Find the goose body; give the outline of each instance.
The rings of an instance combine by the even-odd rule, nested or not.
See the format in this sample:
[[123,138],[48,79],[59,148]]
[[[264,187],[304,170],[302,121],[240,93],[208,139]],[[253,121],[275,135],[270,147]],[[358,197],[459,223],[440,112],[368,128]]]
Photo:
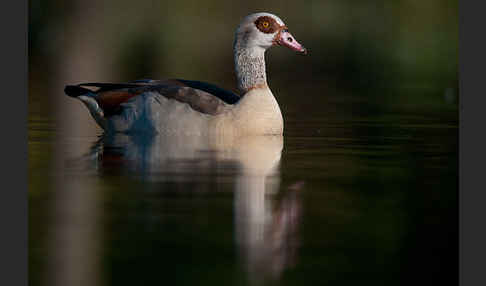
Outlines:
[[82,101],[100,127],[108,133],[116,132],[135,133],[141,132],[175,134],[190,134],[230,136],[283,134],[283,119],[278,103],[267,84],[266,77],[264,54],[267,49],[275,45],[282,45],[299,52],[306,53],[305,48],[298,43],[288,31],[281,19],[269,13],[255,13],[244,18],[236,31],[234,45],[234,57],[239,95],[205,82],[176,79],[162,80],[141,80],[125,83],[87,83],[66,86],[65,93]]

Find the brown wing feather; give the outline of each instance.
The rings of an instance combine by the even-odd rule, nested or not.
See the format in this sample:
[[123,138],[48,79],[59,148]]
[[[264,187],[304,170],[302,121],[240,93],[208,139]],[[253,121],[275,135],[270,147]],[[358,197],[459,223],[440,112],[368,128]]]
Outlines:
[[186,86],[182,83],[175,80],[162,80],[160,81],[153,81],[145,83],[137,83],[135,87],[102,91],[97,93],[96,99],[98,103],[103,110],[106,117],[116,114],[123,108],[122,103],[126,102],[132,98],[146,92],[156,92],[167,98],[176,100],[183,103],[187,103],[192,109],[202,113],[214,115],[221,113],[227,105],[227,104],[217,97],[204,91]]
[[108,91],[99,93],[96,99],[102,110],[104,111],[105,115],[109,115],[116,112],[120,106],[120,104],[140,94],[139,92],[130,92],[127,90],[114,90],[112,91]]
[[174,99],[180,102],[189,104],[191,108],[202,113],[213,115],[221,114],[228,105],[220,99],[207,92],[189,87],[183,86],[174,86],[168,87],[163,85],[159,85],[154,87],[154,91],[156,91],[167,98]]
[[[132,82],[125,84],[115,84],[93,83],[81,84],[81,86],[85,86],[98,87],[96,100],[106,116],[108,116],[119,113],[120,105],[132,98],[139,95],[147,90],[147,88],[156,85],[166,85],[183,86],[183,84],[175,80],[168,79],[166,80],[152,80],[144,82]],[[130,89],[126,87],[130,85]]]

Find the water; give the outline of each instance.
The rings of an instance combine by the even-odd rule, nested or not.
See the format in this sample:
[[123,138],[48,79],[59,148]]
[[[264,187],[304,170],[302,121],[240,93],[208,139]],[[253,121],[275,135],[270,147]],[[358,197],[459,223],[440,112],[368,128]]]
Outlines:
[[279,99],[285,121],[285,137],[265,137],[249,138],[235,142],[199,142],[193,138],[136,138],[122,135],[107,137],[98,132],[62,131],[53,115],[31,107],[29,119],[29,285],[356,285],[409,285],[418,282],[432,284],[457,284],[458,190],[458,129],[457,106],[442,96],[442,89],[416,88],[396,90],[375,90],[365,93],[353,91],[330,91],[321,96],[306,97],[289,91]]

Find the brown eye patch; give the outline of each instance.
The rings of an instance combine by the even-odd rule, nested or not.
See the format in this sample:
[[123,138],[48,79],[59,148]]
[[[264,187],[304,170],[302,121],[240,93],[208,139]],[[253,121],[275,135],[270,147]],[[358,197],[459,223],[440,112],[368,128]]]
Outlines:
[[256,27],[261,31],[261,32],[270,34],[274,33],[278,31],[279,27],[278,23],[271,17],[269,16],[262,16],[258,18],[257,18],[255,22]]

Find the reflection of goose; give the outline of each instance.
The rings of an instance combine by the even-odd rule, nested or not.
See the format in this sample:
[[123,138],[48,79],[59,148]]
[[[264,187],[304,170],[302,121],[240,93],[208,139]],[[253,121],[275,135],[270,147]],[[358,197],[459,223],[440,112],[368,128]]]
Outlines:
[[132,135],[121,133],[106,133],[93,149],[100,155],[101,163],[111,164],[122,163],[123,167],[142,172],[145,178],[157,179],[157,175],[166,172],[188,171],[205,172],[197,167],[206,162],[211,161],[216,165],[220,163],[226,165],[231,164],[236,165],[246,174],[258,174],[267,173],[279,162],[283,145],[283,136],[259,136],[241,137],[186,135],[169,136],[161,135]]
[[[281,45],[306,54],[306,49],[296,41],[280,18],[268,13],[256,13],[248,16],[241,22],[235,34],[234,51],[235,69],[240,96],[207,83],[185,80],[141,80],[123,84],[89,83],[66,87],[65,92],[70,96],[78,98],[87,106],[92,116],[101,127],[107,131],[123,132],[190,133],[198,134],[215,133],[228,135],[269,134],[283,134],[283,120],[278,104],[267,84],[266,77],[264,54],[267,49],[275,45]],[[87,89],[94,87],[98,90]]]
[[286,191],[280,196],[276,197],[279,187],[279,179],[277,168],[280,158],[280,153],[274,153],[273,159],[263,157],[264,154],[268,154],[270,150],[265,151],[260,145],[247,148],[240,161],[244,167],[238,175],[236,184],[234,204],[235,215],[234,219],[236,228],[235,237],[241,258],[245,265],[252,281],[266,278],[268,274],[275,278],[288,266],[293,264],[297,242],[297,228],[300,215],[300,198],[298,189]]
[[111,160],[109,156],[119,156],[122,160],[116,160],[143,173],[143,178],[147,180],[159,180],[165,172],[188,174],[215,172],[227,173],[228,169],[213,170],[205,162],[211,161],[210,166],[227,165],[238,167],[230,170],[230,174],[236,174],[234,202],[234,215],[235,239],[240,259],[247,267],[251,280],[257,279],[267,274],[278,276],[282,270],[293,263],[296,249],[296,233],[300,212],[300,198],[298,190],[287,190],[277,196],[279,188],[279,175],[278,170],[283,144],[283,136],[255,136],[234,140],[228,137],[178,136],[153,136],[142,138],[118,133],[105,136],[102,148],[98,148],[103,152],[102,160]]

